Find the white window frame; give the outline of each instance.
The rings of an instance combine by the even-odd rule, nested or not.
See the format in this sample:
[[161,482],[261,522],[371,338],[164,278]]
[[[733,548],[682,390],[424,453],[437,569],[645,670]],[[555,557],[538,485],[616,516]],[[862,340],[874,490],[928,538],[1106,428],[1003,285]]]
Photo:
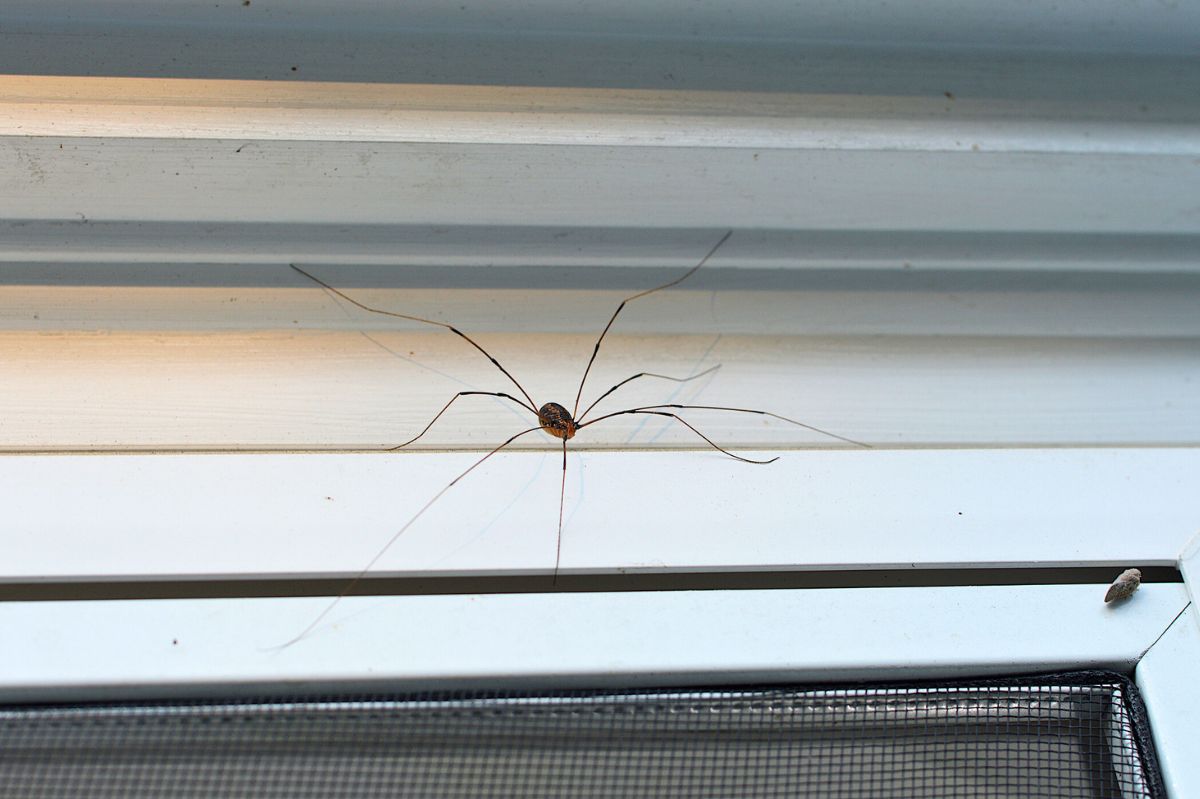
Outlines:
[[[246,311],[195,309],[191,296],[155,312],[104,303],[106,282],[121,270],[179,266],[236,272],[287,264],[535,267],[565,263],[538,235],[561,229],[587,243],[575,266],[687,267],[712,231],[739,230],[735,264],[760,270],[841,267],[848,275],[891,267],[906,246],[919,268],[989,274],[1195,275],[1199,68],[1194,55],[1195,9],[1133,7],[1115,0],[1060,11],[1011,2],[881,10],[852,3],[762,3],[751,17],[731,3],[495,4],[488,34],[460,28],[434,6],[401,11],[379,4],[302,4],[274,20],[260,4],[210,8],[14,0],[0,17],[0,209],[0,336],[68,330],[215,330],[246,323]],[[465,686],[666,685],[970,676],[1100,667],[1132,673],[1144,693],[1171,795],[1200,794],[1192,719],[1200,713],[1200,647],[1196,421],[1175,409],[1157,428],[1040,430],[1031,442],[969,429],[957,448],[904,449],[884,435],[872,451],[765,449],[781,461],[752,474],[708,451],[584,452],[591,501],[580,504],[568,528],[562,576],[688,573],[834,571],[911,569],[968,581],[972,569],[1179,568],[1184,582],[1148,582],[1127,603],[1105,606],[1102,584],[1030,584],[347,597],[303,639],[283,648],[329,604],[322,597],[0,601],[0,701],[54,701]],[[0,417],[12,451],[0,456],[2,588],[33,593],[42,585],[353,576],[395,529],[398,509],[462,469],[472,456],[458,453],[115,454],[103,437],[87,438],[86,425],[28,412]],[[1079,308],[1068,291],[1041,305],[979,291],[973,313],[945,314],[946,297],[887,298],[873,308],[893,312],[877,329],[837,308],[818,322],[753,320],[753,303],[739,306],[756,334],[1041,335],[1191,341],[1200,335],[1188,292],[1165,282]],[[544,584],[552,571],[554,469],[532,491],[512,484],[541,453],[498,455],[467,496],[450,494],[423,535],[405,536],[375,571],[396,576],[516,576]],[[256,307],[331,329],[366,328],[308,285],[271,283]],[[1182,351],[1139,372],[1186,383],[1194,365]],[[399,226],[425,231],[401,262],[391,243]],[[471,545],[481,505],[502,510],[478,547]],[[438,244],[441,224],[472,230],[474,241]],[[396,410],[403,430],[428,413],[425,402]],[[1132,397],[1107,385],[1088,412]],[[642,319],[636,332],[650,342],[672,326]],[[301,431],[296,440],[321,448],[343,440]],[[60,299],[81,275],[93,291]],[[51,307],[50,321],[14,311]],[[553,323],[571,330],[577,305]]]

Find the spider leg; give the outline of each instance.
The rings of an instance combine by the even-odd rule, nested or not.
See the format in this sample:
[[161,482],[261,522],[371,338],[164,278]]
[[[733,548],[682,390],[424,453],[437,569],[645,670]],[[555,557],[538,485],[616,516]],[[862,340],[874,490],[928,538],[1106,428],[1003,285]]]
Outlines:
[[720,369],[722,364],[717,364],[696,374],[681,378],[673,377],[661,374],[642,372],[629,377],[610,388],[589,405],[576,421],[578,423],[601,401],[621,387],[634,380],[644,377],[652,377],[680,383],[691,381],[712,373]]
[[719,406],[672,404],[661,404],[659,405],[645,406],[600,417],[580,426],[582,427],[613,415],[623,413],[649,411],[666,408],[675,409],[688,409],[715,410],[753,414],[771,417],[862,448],[873,448],[869,445],[784,416],[761,410]]
[[450,324],[420,317],[380,309],[365,305],[304,270],[294,264],[288,264],[292,269],[314,282],[333,294],[361,309],[369,312],[412,321],[433,325],[446,329],[462,338],[486,357],[516,386],[529,403],[529,407],[536,413],[538,408],[530,396],[515,378],[489,353],[471,338]]
[[621,302],[604,328],[595,345],[580,383],[572,415],[577,416],[583,388],[591,368],[597,356],[601,344],[616,319],[627,303],[644,296],[675,286],[688,278],[704,265],[730,237],[733,231],[729,229],[698,263],[681,276],[662,285],[634,294]]
[[454,395],[451,399],[433,418],[418,435],[403,443],[385,450],[390,452],[404,448],[415,442],[427,433],[436,422],[450,407],[458,398],[465,396],[480,395],[500,397],[508,399],[516,403],[521,407],[527,410],[532,410],[518,399],[508,394],[501,392],[477,391],[462,391]]
[[716,450],[730,457],[743,462],[762,465],[772,463],[778,460],[778,456],[764,461],[747,458],[730,452],[717,444],[700,431],[678,415],[665,411],[639,408],[620,411],[605,415],[586,423],[588,425],[607,419],[622,415],[654,415],[672,418],[689,428]]
[[556,548],[556,558],[555,567],[552,580],[552,585],[556,587],[561,557],[561,549],[563,526],[563,514],[565,494],[565,482],[567,470],[567,439],[564,438],[562,448],[563,452],[562,469],[562,476],[560,490],[560,502],[558,528]]
[[302,639],[318,625],[334,608],[366,575],[370,570],[397,540],[403,534],[451,488],[484,462],[522,436],[540,429],[539,426],[521,431],[490,451],[457,476],[435,495],[396,532],[389,539],[377,552],[367,565],[362,569],[306,628],[293,638],[275,649],[279,651],[289,647]]

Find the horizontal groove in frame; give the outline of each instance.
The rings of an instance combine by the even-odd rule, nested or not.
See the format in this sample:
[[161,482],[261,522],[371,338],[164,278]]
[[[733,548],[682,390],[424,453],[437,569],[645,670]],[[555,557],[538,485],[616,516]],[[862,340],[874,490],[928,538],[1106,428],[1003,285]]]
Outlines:
[[[710,341],[716,336],[804,337],[813,340],[859,340],[858,351],[881,335],[890,337],[879,350],[926,351],[946,338],[950,349],[979,346],[993,353],[998,349],[1039,350],[1067,355],[1085,346],[1107,358],[1131,347],[1179,348],[1185,363],[1200,332],[1200,275],[1178,275],[1159,280],[1140,276],[1078,276],[1078,280],[1000,280],[992,282],[951,275],[927,276],[910,281],[863,276],[861,286],[851,286],[845,276],[829,275],[806,280],[768,280],[780,287],[771,291],[734,287],[719,278],[697,282],[697,291],[680,291],[628,308],[612,336],[692,336]],[[434,340],[431,326],[351,309],[322,291],[303,288],[186,287],[0,286],[0,335],[12,334],[0,347],[21,357],[45,346],[48,336],[62,336],[66,347],[51,354],[68,360],[71,347],[105,348],[116,365],[139,349],[152,350],[191,338],[199,344],[201,360],[220,350],[272,348],[281,358],[307,340],[315,357],[337,348],[352,358],[370,354],[381,368],[408,352],[424,352],[416,360],[444,372],[464,357],[460,347],[445,348],[445,359],[436,364],[418,342]],[[501,350],[512,342],[520,351],[556,349],[564,359],[552,364],[561,369],[585,358],[560,336],[597,336],[604,320],[623,298],[621,289],[577,289],[571,280],[561,288],[347,289],[349,296],[378,308],[445,321],[474,337],[492,340]],[[31,347],[19,337],[44,337]],[[403,351],[388,358],[375,357],[389,349]],[[95,341],[97,332],[113,336],[110,342]],[[523,342],[504,340],[523,335]]]
[[[0,220],[0,285],[93,286],[269,287],[299,285],[298,276],[286,268],[288,262],[334,271],[326,276],[343,288],[400,288],[533,287],[568,279],[579,288],[645,288],[658,270],[689,269],[723,232],[719,229],[623,227],[363,224],[221,222],[213,223],[84,220],[76,219]],[[883,277],[918,285],[928,275],[964,274],[970,289],[1013,280],[1072,281],[1075,274],[1196,275],[1199,234],[1076,233],[1067,231],[821,230],[739,228],[702,271],[679,288],[692,291],[700,280],[730,281],[749,288],[774,289],[770,281],[826,281],[831,274],[871,282]]]
[[[52,581],[0,583],[0,601],[78,601],[335,596],[385,596],[488,594],[798,589],[912,588],[929,587],[1109,584],[1125,566],[1078,567],[940,568],[771,571],[596,574],[560,574],[555,582],[549,575],[526,575],[386,577],[364,577],[347,592],[346,586],[355,576],[297,579],[246,579],[116,580],[97,582]],[[1171,566],[1142,566],[1142,583],[1183,583],[1180,571]]]

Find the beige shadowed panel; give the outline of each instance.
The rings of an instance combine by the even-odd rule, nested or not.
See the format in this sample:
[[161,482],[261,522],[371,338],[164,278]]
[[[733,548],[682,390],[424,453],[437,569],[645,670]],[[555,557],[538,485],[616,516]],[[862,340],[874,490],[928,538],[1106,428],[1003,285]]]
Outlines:
[[[710,335],[645,337],[613,336],[588,383],[590,397],[640,370],[687,376],[719,362],[720,371],[683,386],[647,379],[613,395],[598,408],[617,409],[661,402],[732,405],[770,410],[876,446],[1171,445],[1200,441],[1200,416],[1194,388],[1200,381],[1200,356],[1189,342],[1156,339],[1109,343],[1101,352],[1095,343],[1047,338],[942,340],[937,338],[767,337]],[[6,376],[0,444],[6,450],[331,449],[392,447],[415,434],[454,393],[464,390],[516,391],[486,360],[452,335],[277,330],[273,332],[0,334]],[[571,404],[593,339],[582,335],[483,334],[477,339],[504,363],[537,401]],[[533,419],[514,403],[485,397],[462,399],[422,443],[428,446],[481,448],[498,443]],[[687,417],[720,442],[736,447],[840,446],[839,442],[759,416],[696,411]],[[691,433],[662,420],[616,419],[581,431],[571,446],[705,446]]]
[[[636,300],[618,318],[589,377],[584,403],[639,370],[684,377],[720,364],[717,372],[684,385],[646,378],[616,392],[597,410],[669,402],[766,409],[877,446],[1174,445],[1200,442],[1200,348],[1195,346],[1200,279],[1189,274],[1153,275],[1018,275],[980,279],[965,270],[866,270],[847,280],[817,270],[737,269],[738,232],[723,252],[682,286]],[[416,434],[456,391],[519,391],[479,353],[447,330],[361,311],[282,265],[224,266],[76,264],[54,268],[15,264],[4,267],[14,282],[0,288],[0,343],[5,390],[0,396],[0,448],[11,451],[214,449],[370,449],[396,445]],[[593,342],[621,298],[683,273],[678,267],[511,270],[498,277],[484,267],[306,266],[367,305],[454,323],[504,364],[540,405],[550,400],[571,406]],[[497,444],[533,417],[513,403],[493,398],[465,398],[419,443],[423,446],[483,448]],[[725,445],[758,448],[841,446],[838,441],[756,415],[696,411],[688,417]],[[626,417],[581,431],[573,447],[705,446],[695,434],[666,419]],[[538,281],[595,285],[608,279],[622,289],[541,287]],[[490,289],[457,287],[471,281],[499,283]],[[408,280],[414,288],[379,288]]]
[[[1103,241],[1076,242],[1075,270],[1025,271],[985,247],[971,258],[946,252],[945,240],[903,242],[920,266],[861,261],[849,272],[832,268],[853,243],[816,238],[824,259],[786,255],[805,248],[805,239],[736,231],[725,249],[683,285],[631,302],[616,322],[590,375],[583,407],[614,383],[641,371],[684,377],[720,365],[720,370],[684,385],[644,378],[605,400],[601,410],[671,402],[763,409],[877,446],[1183,446],[1200,441],[1199,275],[1160,263],[1153,271],[1114,264],[1088,273],[1084,254],[1101,252]],[[56,265],[16,262],[0,266],[9,283],[0,285],[0,377],[0,449],[10,451],[98,450],[379,449],[410,439],[459,390],[520,392],[478,352],[448,331],[357,309],[282,264],[97,263],[77,260]],[[571,406],[593,342],[622,298],[679,276],[720,235],[703,231],[632,234],[622,252],[617,231],[585,236],[547,229],[523,234],[538,266],[519,266],[519,241],[501,236],[505,268],[480,263],[487,244],[480,230],[466,230],[458,258],[450,231],[416,238],[427,263],[414,263],[402,240],[394,264],[304,265],[363,304],[455,324],[506,365],[539,405],[550,400]],[[487,448],[533,420],[513,402],[469,397],[459,402],[419,445],[437,448]],[[756,415],[696,411],[687,418],[730,447],[773,448],[841,446],[836,440]],[[584,429],[572,447],[705,447],[696,435],[668,419],[625,417]],[[523,447],[550,445],[538,435],[521,441]],[[637,260],[637,244],[654,257]],[[603,265],[615,247],[617,265]]]

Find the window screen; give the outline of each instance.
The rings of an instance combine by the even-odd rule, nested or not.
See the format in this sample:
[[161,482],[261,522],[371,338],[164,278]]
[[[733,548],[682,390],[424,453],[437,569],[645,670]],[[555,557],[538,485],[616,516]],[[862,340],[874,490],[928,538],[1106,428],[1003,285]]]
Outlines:
[[457,694],[260,701],[11,706],[0,709],[0,795],[29,797],[377,797],[1017,797],[1164,797],[1140,699],[1131,681],[1119,675],[1091,672],[963,683],[562,692],[539,694]]

